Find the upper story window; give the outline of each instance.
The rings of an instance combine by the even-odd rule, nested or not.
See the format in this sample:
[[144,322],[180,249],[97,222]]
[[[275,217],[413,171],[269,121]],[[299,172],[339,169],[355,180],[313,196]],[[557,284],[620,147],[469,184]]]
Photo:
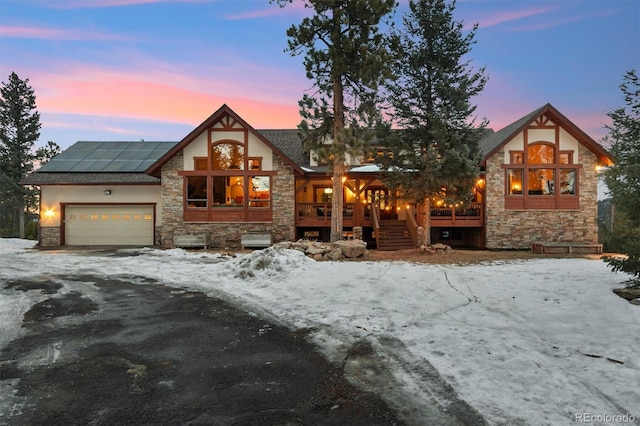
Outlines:
[[212,170],[244,170],[244,147],[242,144],[233,142],[219,142],[212,145],[211,155],[212,157]]
[[544,143],[535,143],[529,145],[527,151],[527,162],[530,164],[551,164],[555,163],[555,147],[552,145]]

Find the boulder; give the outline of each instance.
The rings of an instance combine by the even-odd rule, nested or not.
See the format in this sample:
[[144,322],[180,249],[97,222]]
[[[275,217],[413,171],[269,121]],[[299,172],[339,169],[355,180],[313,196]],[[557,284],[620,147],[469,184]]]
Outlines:
[[619,289],[614,289],[613,292],[617,294],[619,296],[630,301],[634,299],[636,299],[640,298],[640,288],[617,288]]
[[344,257],[347,258],[355,258],[364,257],[367,253],[366,242],[359,240],[343,240],[335,242],[336,247],[340,248]]

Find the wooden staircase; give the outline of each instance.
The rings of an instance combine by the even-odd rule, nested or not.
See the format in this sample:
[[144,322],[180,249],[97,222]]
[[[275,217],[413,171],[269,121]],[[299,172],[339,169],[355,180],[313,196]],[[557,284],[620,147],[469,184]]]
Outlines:
[[377,240],[377,249],[383,251],[402,250],[416,248],[406,223],[405,221],[391,220],[382,220],[380,223],[379,234]]

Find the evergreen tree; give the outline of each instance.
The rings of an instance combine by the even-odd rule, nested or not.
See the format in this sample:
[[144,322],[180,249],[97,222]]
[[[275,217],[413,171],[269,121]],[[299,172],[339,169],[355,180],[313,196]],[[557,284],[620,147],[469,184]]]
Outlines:
[[[425,229],[424,243],[430,244],[430,203],[435,198],[444,203],[469,202],[472,196],[471,191],[479,173],[480,150],[477,145],[487,121],[476,124],[474,116],[476,106],[471,104],[471,98],[482,91],[487,80],[484,67],[474,71],[467,56],[473,46],[477,23],[465,36],[462,22],[454,20],[455,1],[448,4],[443,0],[409,0],[409,11],[403,18],[404,28],[401,34],[398,53],[393,68],[394,78],[385,85],[388,92],[390,122],[386,132],[380,136],[391,150],[389,155],[379,157],[379,162],[385,173],[383,178],[387,186],[397,191],[404,200],[425,204],[423,224]],[[390,131],[391,124],[403,130]]]
[[[346,170],[346,154],[362,155],[366,143],[372,136],[370,129],[378,114],[376,100],[379,84],[387,74],[390,57],[388,41],[380,28],[383,19],[392,13],[396,6],[396,0],[304,0],[305,7],[313,9],[314,15],[306,18],[297,26],[292,26],[287,30],[289,52],[293,55],[304,54],[304,64],[307,76],[314,83],[313,94],[304,94],[299,104],[303,120],[299,127],[307,148],[313,151],[319,159],[330,166],[333,182],[331,241],[342,240],[343,183],[342,178]],[[292,0],[271,0],[283,6]]]
[[607,263],[611,266],[614,271],[622,271],[631,274],[633,278],[629,281],[627,285],[640,287],[640,214],[640,148],[640,81],[634,69],[626,73],[621,88],[626,106],[610,111],[607,115],[612,119],[612,124],[605,126],[608,131],[604,141],[610,143],[610,151],[614,158],[615,164],[604,171],[604,180],[609,190],[617,215],[623,218],[627,225],[618,234],[616,240],[627,256],[626,258],[606,258]]
[[19,237],[24,238],[25,197],[29,191],[18,183],[28,173],[32,171],[37,157],[33,151],[34,145],[40,134],[40,116],[36,109],[35,96],[33,90],[28,84],[29,79],[21,80],[16,73],[12,72],[7,83],[3,82],[0,91],[0,201],[0,218],[2,222],[0,226],[3,236]]

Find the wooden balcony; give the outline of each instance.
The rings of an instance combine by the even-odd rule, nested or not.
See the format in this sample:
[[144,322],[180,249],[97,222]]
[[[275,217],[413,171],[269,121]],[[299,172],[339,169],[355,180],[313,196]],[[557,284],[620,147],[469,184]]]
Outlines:
[[[296,208],[297,212],[296,221],[297,226],[322,226],[331,227],[332,203],[297,203]],[[356,203],[344,203],[343,208],[343,226],[371,226],[371,222],[369,208],[367,205]]]
[[[482,203],[472,203],[463,208],[431,208],[431,227],[479,227],[483,226],[484,220]],[[296,226],[322,227],[330,227],[331,223],[332,207],[331,203],[296,203],[296,209],[297,213],[296,218]],[[370,207],[371,206],[359,203],[345,203],[343,207],[343,225],[348,227],[355,226],[373,226]]]
[[484,221],[482,203],[472,203],[467,206],[462,208],[450,208],[444,207],[431,209],[430,221],[432,227],[478,227],[483,226]]

